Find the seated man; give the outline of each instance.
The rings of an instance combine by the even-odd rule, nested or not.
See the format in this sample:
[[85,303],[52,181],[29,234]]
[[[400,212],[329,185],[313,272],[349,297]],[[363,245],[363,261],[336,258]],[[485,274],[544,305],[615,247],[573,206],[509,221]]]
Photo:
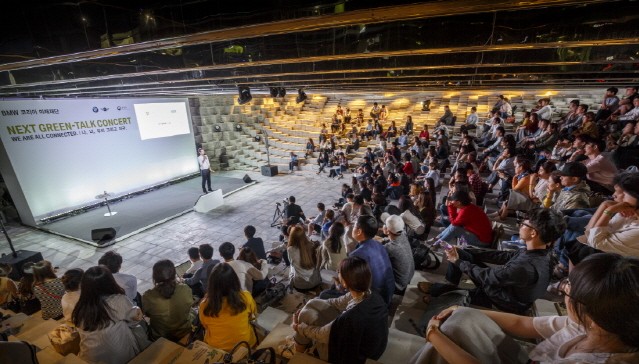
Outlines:
[[357,242],[356,249],[349,253],[349,257],[359,257],[365,260],[371,268],[372,276],[372,280],[371,289],[381,295],[387,305],[391,305],[390,304],[395,287],[395,283],[392,266],[387,252],[379,242],[373,239],[377,233],[378,229],[377,219],[373,216],[365,215],[359,215],[352,232],[352,236]]
[[299,205],[295,204],[296,200],[294,196],[290,196],[288,200],[288,204],[285,208],[285,219],[282,225],[282,232],[284,236],[288,236],[288,230],[289,226],[295,225],[301,222],[303,222],[306,218],[301,207]]
[[199,254],[199,249],[196,247],[192,247],[188,249],[189,260],[191,264],[190,266],[186,271],[183,276],[183,278],[191,277],[202,265],[202,261]]
[[440,119],[438,121],[446,125],[454,125],[453,118],[453,114],[448,105],[444,105],[444,115],[440,117]]
[[413,256],[411,247],[404,228],[405,224],[401,216],[395,215],[390,215],[385,220],[383,231],[390,239],[384,245],[388,254],[392,266],[395,283],[395,294],[403,294],[407,286],[410,282],[414,274],[415,269]]
[[202,298],[206,292],[205,292],[208,282],[208,277],[213,267],[219,263],[218,259],[214,260],[212,259],[214,250],[211,245],[206,243],[199,246],[199,250],[200,256],[203,260],[202,265],[193,275],[194,276],[182,280],[183,282],[191,287],[193,295]]
[[[470,292],[471,304],[490,308],[494,306],[501,310],[514,313],[523,313],[531,307],[535,300],[543,296],[550,282],[551,272],[550,268],[551,260],[548,247],[560,236],[565,227],[562,215],[549,209],[534,209],[529,212],[528,219],[521,222],[519,231],[520,237],[526,244],[526,250],[508,251],[465,250],[454,247],[447,247],[446,252],[449,262],[446,280],[452,284],[443,284],[424,282],[417,284],[420,291],[435,296],[449,291],[456,290],[463,272],[467,274],[477,287]],[[487,267],[486,263],[500,265],[496,267]],[[426,295],[424,300],[429,302],[430,296]]]
[[463,237],[468,244],[480,247],[490,247],[492,240],[492,225],[486,214],[482,208],[472,203],[469,193],[463,190],[457,190],[446,201],[449,219],[451,224],[434,239],[445,242],[451,242],[454,238]]
[[98,260],[98,264],[106,266],[112,274],[115,280],[122,289],[124,289],[126,296],[132,301],[139,305],[141,304],[141,299],[136,296],[140,296],[137,292],[137,280],[135,276],[129,274],[119,273],[123,260],[121,255],[115,251],[112,250],[107,252]]
[[477,124],[479,120],[477,113],[477,108],[473,106],[472,108],[471,106],[471,112],[467,117],[465,123],[460,126],[460,131],[462,132],[466,130],[476,129],[477,128]]
[[585,181],[588,170],[586,166],[579,162],[568,162],[558,172],[561,176],[561,184],[563,187],[552,206],[550,207],[555,211],[560,212],[564,210],[570,209],[589,208],[589,195],[591,191]]
[[220,254],[227,264],[231,266],[237,275],[242,289],[252,293],[253,289],[253,281],[259,281],[267,278],[269,266],[265,260],[262,259],[258,262],[262,265],[260,271],[250,263],[242,260],[234,260],[235,246],[229,242],[225,242],[219,247]]
[[315,233],[318,234],[320,233],[325,214],[326,213],[325,206],[322,202],[317,203],[318,214],[313,218],[307,219],[306,223],[308,224],[308,231],[307,233],[309,237]]
[[248,239],[246,243],[241,247],[248,247],[254,252],[258,259],[267,259],[264,246],[264,243],[262,239],[258,237],[254,237],[256,231],[255,227],[251,225],[247,225],[244,229],[244,233],[246,238]]

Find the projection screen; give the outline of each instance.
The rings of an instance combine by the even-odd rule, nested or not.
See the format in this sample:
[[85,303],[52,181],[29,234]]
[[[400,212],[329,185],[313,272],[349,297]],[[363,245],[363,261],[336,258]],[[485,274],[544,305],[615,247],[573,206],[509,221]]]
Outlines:
[[[0,167],[12,195],[22,193],[31,215],[36,219],[97,201],[94,197],[104,191],[119,194],[126,193],[190,174],[198,171],[188,99],[184,98],[155,98],[151,99],[97,99],[0,101],[0,137],[6,154]],[[14,198],[17,204],[21,200]]]

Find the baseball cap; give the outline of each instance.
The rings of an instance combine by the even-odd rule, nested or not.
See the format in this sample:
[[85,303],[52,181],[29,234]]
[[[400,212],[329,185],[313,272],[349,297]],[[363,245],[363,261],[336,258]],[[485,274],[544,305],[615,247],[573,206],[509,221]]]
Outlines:
[[402,233],[404,229],[405,225],[403,220],[400,216],[396,215],[392,215],[388,217],[387,217],[385,221],[385,225],[389,232],[394,233],[392,234],[398,235]]
[[582,179],[585,179],[588,172],[587,167],[583,164],[579,162],[568,162],[558,171],[560,175],[564,176],[573,177],[578,177]]

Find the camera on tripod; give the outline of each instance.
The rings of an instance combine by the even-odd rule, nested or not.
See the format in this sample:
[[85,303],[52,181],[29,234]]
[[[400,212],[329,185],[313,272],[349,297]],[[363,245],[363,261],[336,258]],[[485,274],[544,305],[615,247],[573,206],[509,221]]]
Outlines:
[[[290,199],[287,198],[283,199],[282,203],[283,203],[285,208],[290,204],[289,200]],[[282,204],[278,202],[276,202],[276,206],[281,206]]]
[[[286,216],[286,210],[288,207],[290,203],[289,198],[284,198],[286,199],[283,199],[282,203],[278,202],[276,202],[276,208],[273,216],[273,220],[271,224],[271,227],[278,227],[282,225],[281,222]],[[280,208],[282,205],[283,204],[283,208]]]

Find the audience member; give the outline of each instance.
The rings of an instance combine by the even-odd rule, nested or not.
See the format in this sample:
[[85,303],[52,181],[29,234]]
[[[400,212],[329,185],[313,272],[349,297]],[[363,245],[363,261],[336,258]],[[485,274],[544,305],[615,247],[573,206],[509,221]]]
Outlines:
[[264,259],[259,261],[261,269],[258,269],[250,263],[240,260],[234,260],[235,250],[234,245],[229,242],[221,243],[220,249],[219,247],[220,254],[227,264],[232,267],[238,277],[242,291],[252,292],[253,288],[253,282],[254,280],[258,281],[266,279],[268,274],[268,265]]
[[405,228],[405,224],[402,218],[396,215],[390,215],[385,220],[383,228],[383,232],[388,236],[389,240],[385,242],[384,246],[388,254],[392,266],[395,284],[395,294],[403,295],[404,291],[414,275],[415,269],[413,256],[411,246],[406,235]]
[[72,313],[80,298],[80,286],[84,272],[81,268],[77,268],[67,270],[61,278],[61,280],[64,286],[65,292],[61,300],[61,304],[64,318],[66,322],[72,324]]
[[319,267],[336,272],[342,259],[346,258],[347,254],[345,245],[342,239],[346,230],[343,224],[339,222],[334,222],[329,229],[329,234],[320,247],[321,263]]
[[305,234],[303,227],[298,225],[292,227],[289,237],[287,248],[287,252],[291,263],[290,272],[290,282],[291,286],[299,291],[305,291],[312,290],[318,287],[322,282],[318,266],[317,256],[315,252],[315,247]]
[[293,316],[292,328],[295,332],[294,339],[296,351],[303,352],[315,342],[320,359],[333,363],[365,363],[368,359],[377,360],[385,350],[388,339],[388,327],[387,323],[388,313],[385,302],[371,287],[372,275],[370,267],[365,260],[358,257],[349,257],[341,261],[338,275],[340,284],[348,292],[343,296],[326,300],[315,298],[306,303],[302,310],[296,312]]
[[125,290],[125,293],[129,299],[135,303],[140,304],[137,289],[137,278],[132,275],[119,272],[123,261],[122,256],[113,250],[107,252],[98,260],[98,264],[106,266],[112,274],[117,283]]
[[208,285],[208,278],[210,273],[214,266],[218,264],[219,260],[213,259],[214,248],[208,244],[201,244],[199,247],[199,252],[202,259],[203,260],[202,265],[192,276],[183,280],[183,283],[187,284],[191,289],[193,295],[202,298],[206,292],[204,291]]
[[447,199],[446,204],[451,225],[444,230],[434,239],[449,242],[458,237],[463,237],[468,244],[480,247],[490,247],[492,240],[492,228],[491,223],[483,209],[472,203],[468,192],[464,191],[456,191]]
[[259,259],[267,259],[264,246],[264,243],[262,239],[254,236],[256,232],[256,228],[251,225],[247,225],[244,229],[244,234],[248,241],[242,246],[245,248],[250,248],[255,254]]
[[126,296],[123,288],[117,283],[109,269],[101,265],[88,268],[83,275],[80,288],[81,294],[72,315],[72,320],[78,329],[80,336],[80,345],[79,358],[89,363],[99,363],[118,364],[128,362],[148,346],[148,342],[143,343],[138,341],[130,326],[135,325],[143,319],[142,311],[132,304],[131,300]]
[[184,275],[183,274],[183,278],[191,277],[202,265],[202,261],[200,258],[199,249],[196,247],[192,247],[187,250],[189,256],[190,266],[186,271]]
[[12,270],[12,266],[4,263],[0,263],[0,307],[6,308],[8,304],[13,302],[19,297],[18,292],[18,288],[16,284],[12,279],[8,277]]
[[57,276],[50,262],[45,259],[33,265],[32,270],[34,279],[33,286],[33,291],[35,295],[40,302],[41,306],[42,318],[46,320],[51,318],[57,320],[63,317],[63,312],[61,302],[62,297],[66,291],[63,283]]
[[[427,343],[411,360],[411,364],[450,362],[481,363],[522,363],[526,362],[553,363],[565,362],[610,363],[639,363],[638,306],[630,303],[638,301],[639,259],[625,258],[615,254],[596,254],[580,263],[559,288],[567,308],[567,316],[543,316],[539,317],[521,316],[501,312],[452,307],[444,310],[429,322],[425,335]],[[515,338],[531,339],[536,341],[543,340],[532,349],[527,350]]]

